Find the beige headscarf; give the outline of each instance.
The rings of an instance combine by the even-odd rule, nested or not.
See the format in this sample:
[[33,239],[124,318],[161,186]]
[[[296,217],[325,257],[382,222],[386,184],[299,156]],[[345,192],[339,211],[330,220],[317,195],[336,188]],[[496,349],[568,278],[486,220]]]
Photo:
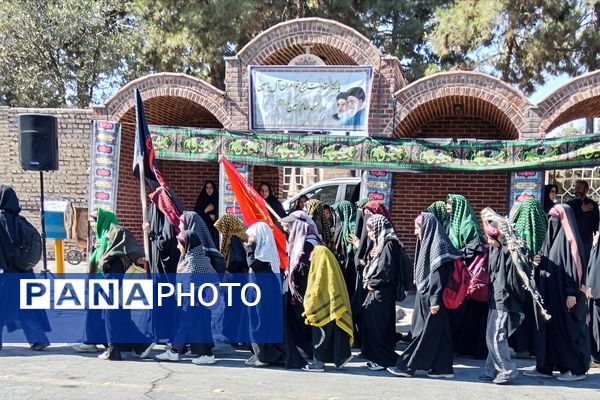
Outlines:
[[230,258],[231,241],[233,236],[237,236],[244,242],[248,242],[248,236],[245,231],[245,228],[242,222],[232,214],[224,214],[214,224],[215,228],[221,233],[222,237],[221,246],[220,250],[228,266]]

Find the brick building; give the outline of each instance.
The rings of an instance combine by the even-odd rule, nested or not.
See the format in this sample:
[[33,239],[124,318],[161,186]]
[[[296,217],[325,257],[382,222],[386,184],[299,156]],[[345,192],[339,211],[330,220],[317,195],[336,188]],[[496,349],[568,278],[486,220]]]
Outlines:
[[[371,65],[374,71],[369,124],[369,132],[399,137],[504,139],[509,140],[540,137],[564,123],[583,117],[600,117],[600,70],[573,79],[555,91],[537,105],[531,103],[519,90],[496,78],[483,73],[460,71],[438,73],[409,84],[404,78],[398,58],[385,55],[366,38],[353,29],[335,21],[313,18],[287,21],[262,32],[234,56],[226,58],[225,91],[220,90],[202,80],[182,74],[168,73],[152,74],[133,81],[121,88],[103,105],[84,110],[29,110],[0,107],[0,141],[4,147],[0,161],[0,181],[13,185],[22,199],[24,208],[31,216],[38,207],[38,178],[36,173],[21,171],[18,162],[16,115],[21,112],[43,112],[57,115],[60,122],[60,170],[48,174],[48,197],[70,198],[76,205],[85,205],[87,198],[91,119],[106,119],[122,122],[122,134],[117,212],[125,225],[138,232],[141,221],[138,184],[131,174],[135,122],[133,88],[140,88],[149,124],[248,130],[248,65],[287,65],[294,57],[304,53],[306,45],[328,65]],[[503,213],[507,211],[510,173],[476,173],[394,174],[392,214],[402,240],[412,248],[412,222],[416,214],[432,202],[445,198],[448,193],[463,193],[478,211],[487,205]],[[159,167],[186,207],[191,208],[204,181],[208,179],[218,181],[218,164],[211,163],[159,160]],[[280,188],[283,182],[282,167],[254,166],[249,174],[252,182],[270,181]]]

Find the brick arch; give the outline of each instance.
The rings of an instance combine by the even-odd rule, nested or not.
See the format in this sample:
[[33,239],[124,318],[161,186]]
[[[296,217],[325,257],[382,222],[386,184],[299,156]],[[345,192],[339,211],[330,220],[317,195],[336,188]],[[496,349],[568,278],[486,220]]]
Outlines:
[[221,126],[230,126],[230,119],[225,109],[224,92],[202,80],[185,74],[177,73],[159,73],[147,75],[130,82],[118,90],[105,104],[105,110],[110,117],[115,120],[121,120],[129,110],[133,109],[135,105],[132,90],[137,87],[140,91],[145,104],[149,99],[162,98],[164,103],[154,105],[158,110],[144,110],[148,112],[161,112],[168,114],[170,109],[174,104],[181,105],[187,103],[193,103],[200,106],[217,119]]
[[296,55],[304,53],[303,45],[307,44],[324,49],[329,48],[327,55],[337,61],[327,64],[346,64],[371,65],[377,69],[381,63],[382,53],[364,36],[354,29],[335,21],[318,18],[302,18],[283,22],[268,29],[258,35],[238,52],[237,56],[242,65],[262,65],[275,63],[276,54],[280,53],[281,61],[277,64],[282,64],[287,59],[291,60]]
[[555,128],[563,124],[576,119],[588,117],[600,117],[600,69],[575,78],[566,83],[544,98],[538,105],[539,110],[542,121],[539,127],[539,132],[549,132]]
[[[394,95],[397,101],[397,113],[395,118],[385,130],[400,136],[413,136],[419,128],[431,121],[439,118],[460,115],[480,118],[489,122],[503,132],[505,138],[518,138],[525,126],[524,113],[531,105],[525,95],[501,80],[483,73],[462,71],[439,73],[421,79],[397,91]],[[455,110],[455,105],[461,105],[461,110]]]

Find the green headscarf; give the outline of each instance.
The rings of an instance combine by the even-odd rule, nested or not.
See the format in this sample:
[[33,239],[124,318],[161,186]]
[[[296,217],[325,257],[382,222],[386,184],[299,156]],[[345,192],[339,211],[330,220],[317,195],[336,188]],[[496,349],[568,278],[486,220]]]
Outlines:
[[101,208],[97,209],[98,216],[96,219],[96,225],[94,233],[96,240],[99,244],[95,249],[90,258],[90,270],[93,271],[97,270],[98,264],[101,256],[106,250],[108,246],[108,240],[106,236],[109,231],[112,224],[120,225],[120,222],[115,214]]
[[474,211],[468,201],[464,196],[455,194],[449,194],[448,199],[452,205],[452,210],[450,218],[450,225],[449,236],[453,244],[457,249],[461,249],[467,244],[477,239],[480,243],[484,243],[483,234]]
[[342,225],[342,240],[345,245],[348,252],[352,250],[353,245],[350,240],[349,237],[350,234],[355,234],[356,229],[357,209],[351,202],[345,200],[335,203],[331,207],[337,215],[336,218],[336,222],[339,219]]
[[144,250],[137,241],[131,232],[117,224],[112,224],[109,230],[105,235],[106,247],[103,253],[99,257],[98,264],[101,268],[110,263],[113,259],[117,258],[121,260],[126,271],[139,257],[144,257]]
[[364,198],[362,198],[355,203],[356,207],[359,208],[363,208],[370,200],[370,198],[366,197]]
[[447,210],[445,201],[436,201],[426,208],[426,212],[433,214],[446,230],[446,233],[448,233],[450,225],[450,216]]
[[519,207],[513,216],[512,221],[518,234],[523,238],[527,246],[533,255],[538,254],[545,239],[548,226],[548,218],[539,202],[535,199],[530,198],[521,203]]

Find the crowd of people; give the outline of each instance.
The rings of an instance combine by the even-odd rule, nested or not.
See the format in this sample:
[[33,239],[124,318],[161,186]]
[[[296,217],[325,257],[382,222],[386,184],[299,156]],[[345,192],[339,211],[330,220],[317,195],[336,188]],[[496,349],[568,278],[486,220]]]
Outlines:
[[[246,227],[243,221],[228,213],[219,217],[215,183],[206,182],[193,211],[184,212],[176,229],[154,204],[150,206],[150,222],[142,227],[149,234],[152,252],[148,261],[132,233],[121,225],[116,215],[100,208],[91,214],[96,246],[90,261],[90,272],[107,275],[123,273],[133,264],[156,272],[196,274],[279,274],[283,306],[283,339],[281,343],[231,343],[253,352],[245,364],[257,367],[276,365],[312,372],[324,372],[327,364],[342,368],[352,359],[352,348],[359,349],[366,368],[408,378],[420,370],[432,378],[450,379],[454,377],[453,360],[457,354],[486,360],[479,379],[500,384],[513,383],[518,373],[513,357],[535,357],[535,368],[525,374],[550,379],[556,371],[559,381],[584,380],[592,362],[600,362],[600,269],[598,204],[586,196],[590,187],[585,181],[577,181],[576,199],[564,204],[556,203],[557,186],[547,185],[542,204],[533,198],[522,202],[511,219],[486,208],[477,216],[466,197],[454,193],[426,208],[413,222],[417,242],[415,256],[409,258],[395,228],[395,222],[383,203],[366,199],[356,202],[342,201],[329,205],[307,198],[287,216],[269,184],[262,183],[257,190],[268,204],[278,225],[286,232],[289,267],[282,269],[272,230],[264,221]],[[177,327],[165,351],[155,356],[158,361],[177,361],[187,354],[198,365],[214,364],[219,358],[213,352],[214,343],[193,343],[188,333],[205,330],[210,337],[209,309],[185,304],[177,311],[192,317],[167,322]],[[119,361],[122,351],[133,351],[145,358],[153,348],[140,337],[139,344],[119,344],[114,328],[132,323],[127,313],[107,310],[92,321],[106,324],[106,349],[99,358]],[[18,272],[11,265],[11,237],[14,227],[13,220],[20,210],[14,189],[4,185],[0,189],[0,267],[7,272]],[[396,305],[412,289],[416,293],[410,333],[401,336],[396,329]],[[258,308],[256,315],[224,314],[223,335],[252,327],[264,316]],[[45,338],[31,338],[32,349],[41,350],[49,345]],[[99,343],[77,344],[76,351],[97,351]],[[25,329],[32,324],[48,324],[41,318],[20,324]],[[399,339],[409,343],[401,354],[395,350]],[[18,316],[8,316],[0,326],[10,326]]]

